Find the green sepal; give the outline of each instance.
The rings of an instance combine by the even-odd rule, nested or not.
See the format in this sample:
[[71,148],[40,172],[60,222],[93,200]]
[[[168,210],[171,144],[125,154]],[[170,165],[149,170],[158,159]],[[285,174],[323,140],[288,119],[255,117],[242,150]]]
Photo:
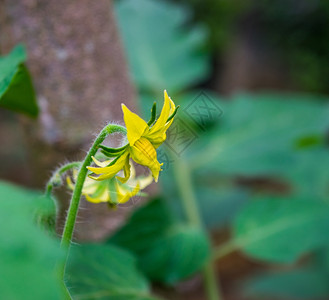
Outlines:
[[125,150],[127,146],[126,144],[125,146],[118,148],[110,148],[103,145],[99,145],[99,148],[101,148],[101,151],[105,156],[110,157],[116,157],[122,155]]
[[110,194],[110,198],[109,205],[110,203],[112,207],[116,207],[118,204],[118,197],[116,189],[115,184],[116,179],[115,178],[111,178],[108,183],[108,189]]
[[155,101],[151,109],[151,117],[147,124],[150,126],[153,124],[156,118],[156,103]]
[[178,105],[175,109],[174,111],[169,117],[166,122],[166,123],[170,121],[176,114],[178,110],[178,108],[181,106]]

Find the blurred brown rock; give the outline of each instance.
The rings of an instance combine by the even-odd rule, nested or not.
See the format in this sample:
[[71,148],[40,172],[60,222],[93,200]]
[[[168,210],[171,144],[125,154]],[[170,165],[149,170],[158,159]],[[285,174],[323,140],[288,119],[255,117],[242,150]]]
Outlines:
[[[0,138],[4,139],[7,156],[11,153],[10,147],[26,148],[23,157],[27,156],[22,164],[22,159],[15,164],[15,158],[8,167],[12,172],[5,168],[0,170],[0,176],[34,187],[42,188],[53,170],[62,162],[81,159],[99,130],[111,120],[122,124],[121,102],[125,103],[134,109],[135,91],[130,81],[121,43],[114,17],[111,1],[105,0],[92,1],[84,0],[50,0],[46,1],[26,0],[17,1],[0,0],[0,52],[4,54],[9,52],[16,43],[24,43],[28,52],[28,66],[34,82],[41,112],[37,122],[21,117],[21,125],[24,129],[24,140],[19,136],[7,145],[8,133],[13,136],[18,130],[16,125],[10,126],[14,129],[5,132]],[[120,222],[121,211],[110,212],[102,205],[93,205],[83,202],[82,206],[89,209],[82,211],[78,218],[82,222],[77,224],[78,239],[100,238]],[[1,118],[0,123],[3,128],[3,122],[11,118]],[[8,176],[9,172],[16,174],[19,178]],[[68,204],[63,205],[63,213]],[[63,227],[61,218],[59,227]]]

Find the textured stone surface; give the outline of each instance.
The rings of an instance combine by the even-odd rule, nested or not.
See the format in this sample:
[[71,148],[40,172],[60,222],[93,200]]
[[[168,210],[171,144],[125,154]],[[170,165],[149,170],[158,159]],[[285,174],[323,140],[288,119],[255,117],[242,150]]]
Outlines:
[[[134,109],[135,91],[129,79],[127,67],[111,6],[110,0],[49,0],[45,1],[27,0],[14,1],[10,0],[0,0],[0,53],[8,53],[16,43],[24,43],[28,51],[28,66],[32,74],[41,111],[38,121],[32,121],[22,117],[21,124],[25,131],[25,136],[16,146],[27,149],[24,157],[28,157],[25,162],[28,175],[22,176],[18,181],[36,187],[42,187],[54,169],[61,163],[70,160],[80,159],[89,147],[96,133],[109,121],[122,122],[121,102],[125,103]],[[79,212],[76,236],[80,239],[99,239],[121,222],[128,209],[109,213],[108,209],[102,205],[83,204],[84,209]],[[61,229],[69,196],[65,195],[59,225]],[[22,170],[19,165],[11,164],[11,170]],[[6,170],[1,170],[0,177],[6,177]],[[6,153],[11,151],[8,144]]]
[[27,46],[29,56],[28,65],[32,73],[37,90],[39,103],[43,113],[40,119],[43,139],[51,143],[62,141],[68,141],[74,144],[89,139],[89,133],[95,131],[109,120],[121,120],[121,108],[119,104],[123,102],[130,104],[133,98],[133,90],[127,76],[127,69],[113,16],[111,12],[110,1],[106,0],[91,1],[85,0],[56,0],[44,1],[26,0],[18,1],[2,0],[1,9],[4,19],[1,23],[1,52],[8,52],[15,43],[22,42]]

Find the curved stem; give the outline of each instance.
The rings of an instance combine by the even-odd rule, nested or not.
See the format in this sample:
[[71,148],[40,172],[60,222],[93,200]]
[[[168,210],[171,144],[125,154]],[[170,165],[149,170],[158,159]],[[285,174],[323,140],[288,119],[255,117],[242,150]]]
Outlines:
[[46,186],[46,195],[49,196],[52,192],[54,186],[56,186],[57,181],[61,181],[61,175],[62,175],[67,171],[75,167],[79,167],[81,164],[81,162],[79,161],[77,162],[71,162],[64,165],[60,167],[54,172],[52,176],[48,182]]
[[219,288],[219,284],[216,279],[216,275],[211,259],[206,265],[203,270],[203,275],[205,287],[205,289],[207,293],[208,299],[213,300],[218,300],[222,299],[221,294]]
[[222,245],[216,247],[213,252],[213,260],[221,259],[221,258],[226,256],[235,251],[239,249],[238,244],[232,241],[228,241],[228,242]]
[[[175,175],[181,195],[182,202],[186,216],[190,224],[203,228],[203,226],[199,212],[192,183],[191,172],[186,162],[182,159],[177,159],[174,165],[174,171]],[[203,276],[206,292],[209,300],[218,300],[222,299],[220,288],[215,275],[215,271],[212,264],[212,259],[210,259],[204,267],[203,270]]]
[[119,125],[114,125],[110,124],[103,128],[103,129],[97,137],[93,144],[89,150],[79,170],[74,190],[72,196],[66,220],[62,237],[61,244],[61,248],[69,248],[73,234],[75,223],[80,201],[82,190],[85,180],[87,173],[87,167],[91,164],[92,160],[92,156],[96,154],[98,147],[110,133],[119,132],[126,134],[126,128]]
[[174,168],[175,176],[177,181],[181,196],[183,207],[187,218],[190,223],[197,226],[202,226],[201,218],[200,217],[196,199],[193,191],[193,187],[191,179],[190,172],[186,163],[183,159],[179,159],[174,163]]

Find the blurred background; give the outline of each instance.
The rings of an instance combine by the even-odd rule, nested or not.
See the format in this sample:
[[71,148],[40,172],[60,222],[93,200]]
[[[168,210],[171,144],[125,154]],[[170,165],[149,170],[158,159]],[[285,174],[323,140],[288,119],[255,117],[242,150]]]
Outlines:
[[[0,179],[30,188],[42,190],[54,169],[64,162],[82,159],[96,133],[110,120],[123,125],[121,102],[147,119],[154,100],[161,109],[164,89],[181,108],[168,132],[167,140],[158,152],[158,160],[164,164],[158,185],[150,186],[149,197],[113,211],[106,206],[82,202],[75,237],[77,241],[104,241],[114,232],[112,243],[128,248],[137,255],[153,245],[147,238],[138,249],[120,236],[131,220],[129,216],[145,202],[162,203],[177,222],[203,228],[210,245],[210,256],[201,251],[203,244],[190,232],[187,244],[178,238],[162,245],[176,244],[173,256],[180,262],[187,258],[184,267],[161,273],[162,265],[148,266],[144,271],[151,282],[153,291],[166,299],[207,299],[199,270],[204,261],[211,261],[216,286],[220,287],[222,299],[329,299],[329,154],[328,150],[329,108],[329,2],[325,0],[277,0],[273,1],[235,0],[174,1],[166,0],[102,0],[90,2],[86,0],[14,1],[0,1],[0,55],[5,56],[18,44],[24,44],[27,54],[26,65],[32,78],[38,113],[32,113],[32,118],[6,109],[6,105],[0,108]],[[63,188],[56,193],[61,205],[57,219],[57,233],[61,231],[69,199],[68,191]],[[141,259],[143,266],[160,255],[155,251]],[[155,235],[160,235],[162,225],[151,219]],[[141,221],[136,226],[147,226]]]

